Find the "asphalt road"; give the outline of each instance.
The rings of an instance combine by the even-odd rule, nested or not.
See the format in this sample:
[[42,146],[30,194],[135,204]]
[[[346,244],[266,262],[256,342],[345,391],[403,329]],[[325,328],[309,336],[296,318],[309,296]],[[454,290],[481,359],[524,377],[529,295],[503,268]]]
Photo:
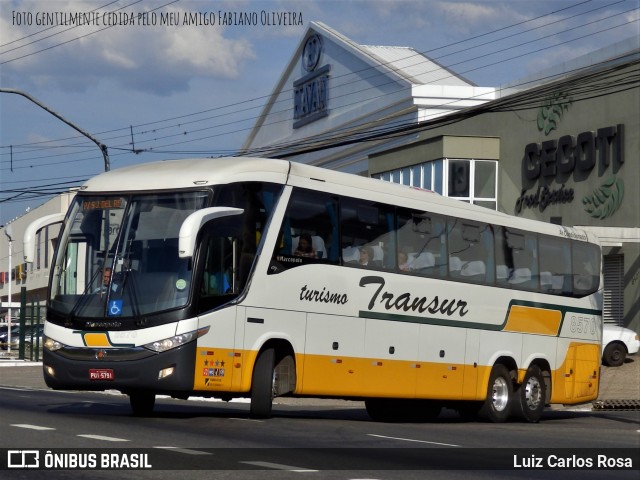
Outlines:
[[[527,478],[638,478],[638,470],[598,470],[587,469],[561,470],[513,469],[513,454],[521,455],[520,466],[533,455],[562,457],[595,453],[637,452],[640,445],[640,411],[602,412],[548,410],[539,424],[512,423],[496,424],[463,421],[452,411],[445,411],[439,420],[430,424],[409,423],[397,424],[371,422],[360,402],[312,402],[275,406],[273,419],[261,421],[248,418],[248,404],[158,399],[155,415],[147,418],[132,418],[127,397],[112,393],[59,392],[38,388],[0,386],[0,448],[49,451],[101,453],[122,450],[148,455],[156,470],[110,471],[78,470],[46,471],[47,478],[174,478],[178,469],[189,469],[189,478],[298,478],[302,475],[325,479],[518,478],[524,473]],[[35,478],[36,472],[12,469],[10,478]],[[496,471],[506,463],[508,468]]]

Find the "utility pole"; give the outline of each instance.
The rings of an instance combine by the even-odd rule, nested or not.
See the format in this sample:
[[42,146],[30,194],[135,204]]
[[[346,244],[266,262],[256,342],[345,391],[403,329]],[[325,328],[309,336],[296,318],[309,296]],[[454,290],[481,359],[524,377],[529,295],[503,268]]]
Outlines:
[[26,98],[51,114],[68,125],[69,126],[94,142],[100,149],[104,159],[104,167],[105,171],[110,171],[110,163],[106,145],[102,143],[90,134],[66,119],[29,94],[20,90],[5,88],[0,88],[0,93],[8,93],[20,95]]
[[12,318],[12,287],[13,279],[11,278],[12,268],[12,244],[13,240],[11,234],[12,236],[12,228],[10,224],[7,224],[4,231],[5,234],[8,238],[8,269],[9,274],[8,293],[8,298],[7,329],[7,352],[9,356],[11,353],[11,340]]

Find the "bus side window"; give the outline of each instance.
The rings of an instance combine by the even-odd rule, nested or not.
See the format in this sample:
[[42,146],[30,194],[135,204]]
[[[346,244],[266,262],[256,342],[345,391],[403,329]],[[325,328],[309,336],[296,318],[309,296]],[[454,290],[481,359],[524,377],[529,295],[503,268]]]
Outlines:
[[447,273],[447,256],[446,221],[444,217],[429,212],[398,209],[398,230],[397,234],[398,256],[398,267],[400,271],[411,272],[426,276],[445,277]]
[[338,263],[339,258],[338,249],[338,221],[337,214],[338,210],[336,198],[330,194],[297,188],[292,193],[279,233],[268,274],[274,274],[295,267],[310,263],[323,262]]
[[574,296],[586,296],[598,290],[600,281],[599,272],[600,272],[601,256],[600,249],[595,245],[573,240],[572,241],[572,262],[573,292]]
[[489,225],[472,222],[468,220],[450,218],[448,230],[449,256],[449,273],[451,277],[466,281],[493,284],[494,280],[494,256],[493,233]]
[[383,204],[364,200],[342,197],[340,201],[340,216],[342,259],[344,264],[376,269],[391,268],[395,265],[395,246],[396,242],[395,227],[395,216],[393,207]]
[[543,293],[560,294],[571,294],[572,290],[570,241],[562,238],[549,237],[541,235],[539,239],[540,263],[540,288]]
[[527,233],[502,227],[495,227],[495,247],[496,285],[511,288],[530,290],[538,288],[538,265],[537,238],[535,234]]
[[206,255],[202,281],[201,292],[204,296],[211,295],[220,295],[232,292],[233,278],[232,264],[233,254],[231,240],[227,238],[215,237],[210,237],[205,247]]

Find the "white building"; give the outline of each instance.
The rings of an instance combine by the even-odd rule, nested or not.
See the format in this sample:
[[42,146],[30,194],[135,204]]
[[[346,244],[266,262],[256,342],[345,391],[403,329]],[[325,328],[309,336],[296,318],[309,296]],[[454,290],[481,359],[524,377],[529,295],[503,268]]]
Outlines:
[[[359,174],[368,174],[368,155],[407,143],[412,137],[404,136],[363,143],[357,142],[373,133],[388,132],[478,105],[495,98],[495,89],[479,87],[411,48],[405,47],[370,46],[359,45],[338,32],[321,23],[311,22],[299,45],[276,85],[267,103],[242,147],[242,151],[269,157],[285,157],[312,165]],[[344,146],[312,152],[305,151],[328,143],[349,143]]]
[[[75,194],[70,192],[57,196],[40,206],[19,217],[0,228],[0,294],[1,302],[0,317],[3,322],[7,314],[9,294],[13,300],[12,308],[19,306],[21,290],[24,286],[27,290],[28,302],[44,302],[46,298],[46,292],[52,258],[61,224],[54,224],[41,229],[37,236],[37,244],[35,262],[27,265],[24,260],[23,241],[25,231],[30,223],[44,216],[66,212]],[[17,309],[11,313],[13,318],[17,318]],[[11,242],[11,253],[9,248]]]

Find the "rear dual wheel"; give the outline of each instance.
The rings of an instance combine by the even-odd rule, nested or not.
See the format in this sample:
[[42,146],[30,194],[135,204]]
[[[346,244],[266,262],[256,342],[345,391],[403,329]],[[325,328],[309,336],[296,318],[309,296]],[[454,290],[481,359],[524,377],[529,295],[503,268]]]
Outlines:
[[510,374],[507,368],[503,365],[498,364],[493,367],[489,380],[486,398],[479,410],[478,415],[485,420],[495,423],[500,423],[504,422],[509,418],[512,409],[514,396],[513,385]]
[[521,418],[530,423],[537,423],[541,418],[546,402],[546,385],[542,371],[538,366],[532,365],[527,371],[523,383],[519,385],[515,393],[514,406],[514,415]]

